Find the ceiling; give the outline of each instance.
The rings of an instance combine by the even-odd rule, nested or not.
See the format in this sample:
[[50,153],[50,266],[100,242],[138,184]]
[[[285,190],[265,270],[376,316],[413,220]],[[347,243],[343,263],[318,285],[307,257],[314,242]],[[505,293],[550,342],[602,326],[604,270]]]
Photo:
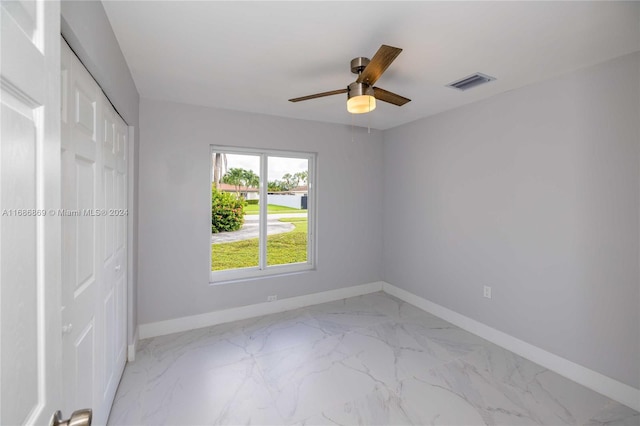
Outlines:
[[[104,7],[142,97],[310,120],[387,129],[526,85],[640,50],[640,2],[275,2],[151,1],[104,1]],[[360,56],[372,57],[382,43],[405,49],[375,85],[413,99],[402,108],[378,101],[378,108],[370,114],[353,115],[346,112],[346,94],[295,103],[287,102],[290,98],[343,88],[356,79],[349,66],[350,59]],[[496,77],[496,81],[462,92],[443,86],[475,72],[481,72]]]

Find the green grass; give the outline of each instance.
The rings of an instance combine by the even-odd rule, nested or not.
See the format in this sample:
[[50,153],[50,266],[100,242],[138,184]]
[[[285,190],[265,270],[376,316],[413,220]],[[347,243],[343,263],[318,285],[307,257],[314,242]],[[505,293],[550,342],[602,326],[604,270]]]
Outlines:
[[307,260],[307,247],[308,225],[307,218],[286,218],[279,221],[284,222],[288,222],[293,223],[295,227],[293,231],[281,234],[271,235],[267,237],[267,266],[293,263],[304,262]]
[[[306,210],[298,209],[293,208],[284,206],[274,205],[269,204],[267,207],[267,214],[278,213],[283,213],[294,212],[299,213],[306,213]],[[244,213],[250,215],[255,215],[259,214],[259,205],[246,205],[244,208]]]
[[[295,227],[292,231],[281,234],[267,236],[267,266],[303,262],[307,261],[307,233],[308,225],[307,218],[301,217],[299,218],[284,218],[279,221],[293,223]],[[211,264],[214,271],[258,266],[258,238],[234,242],[218,244],[212,244]]]

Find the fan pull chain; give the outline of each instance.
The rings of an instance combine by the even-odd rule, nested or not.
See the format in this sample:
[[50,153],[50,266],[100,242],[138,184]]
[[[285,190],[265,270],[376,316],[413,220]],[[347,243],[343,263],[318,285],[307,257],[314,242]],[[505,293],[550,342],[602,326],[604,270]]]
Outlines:
[[351,114],[351,119],[352,117],[351,124],[351,130],[352,142],[353,144],[355,139],[354,134],[355,132],[354,127],[355,129],[354,120],[354,114]]
[[[371,116],[370,112],[369,113],[367,118],[368,124],[368,134],[372,133],[371,132],[370,123],[371,125]],[[372,97],[370,96],[368,100],[369,104],[369,112],[370,110],[371,112],[371,101]]]

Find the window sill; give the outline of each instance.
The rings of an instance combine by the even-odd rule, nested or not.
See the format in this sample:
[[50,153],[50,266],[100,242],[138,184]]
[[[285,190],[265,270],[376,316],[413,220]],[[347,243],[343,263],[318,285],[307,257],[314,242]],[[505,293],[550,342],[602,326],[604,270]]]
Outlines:
[[260,270],[256,268],[250,268],[227,271],[216,271],[210,273],[209,285],[214,286],[218,285],[233,284],[241,282],[246,282],[275,277],[293,275],[315,271],[316,269],[314,265],[307,263],[300,264],[272,266],[264,270]]

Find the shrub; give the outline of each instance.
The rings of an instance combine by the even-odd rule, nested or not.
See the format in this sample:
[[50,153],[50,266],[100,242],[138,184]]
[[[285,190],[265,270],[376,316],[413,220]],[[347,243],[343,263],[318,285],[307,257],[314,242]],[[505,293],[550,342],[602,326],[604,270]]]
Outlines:
[[249,205],[258,205],[259,203],[259,199],[252,199],[250,200],[246,200],[246,204]]
[[236,198],[233,194],[219,191],[214,187],[212,187],[212,233],[235,231],[242,227],[244,220],[244,200],[241,198]]

